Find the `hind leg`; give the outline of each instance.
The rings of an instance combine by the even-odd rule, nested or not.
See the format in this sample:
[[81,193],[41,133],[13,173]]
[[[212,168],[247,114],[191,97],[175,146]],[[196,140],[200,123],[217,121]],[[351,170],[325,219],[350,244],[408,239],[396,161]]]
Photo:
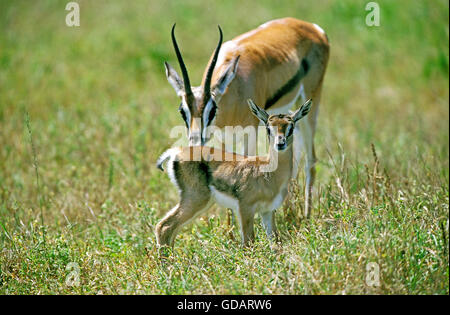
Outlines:
[[299,122],[299,129],[301,134],[300,139],[300,146],[305,154],[305,173],[306,177],[305,188],[305,206],[303,215],[305,218],[309,218],[311,212],[312,202],[312,192],[316,174],[315,164],[317,161],[314,144],[314,139],[316,123],[321,94],[322,85],[321,83],[313,93],[306,93],[303,98],[306,99],[312,98],[313,102],[313,108],[309,114]]
[[260,213],[262,221],[267,237],[271,240],[275,239],[276,241],[278,238],[278,234],[275,221],[275,212],[273,211],[265,211],[267,212]]
[[315,168],[316,158],[313,138],[314,132],[312,127],[307,120],[300,122],[300,128],[302,136],[302,145],[306,156],[305,167],[306,182],[305,185],[305,206],[303,215],[305,218],[309,218],[311,210],[312,196],[312,190],[315,178],[316,172]]
[[157,224],[155,230],[158,247],[167,246],[173,247],[174,241],[177,233],[181,227],[189,222],[202,213],[210,208],[211,204],[210,194],[204,195],[206,196],[197,195],[196,198],[187,199],[182,197],[180,203],[167,213],[163,219]]
[[250,242],[254,240],[254,216],[255,214],[254,207],[244,204],[239,204],[239,208],[235,210],[239,221],[241,238],[243,246],[248,246]]
[[[235,225],[236,225],[236,220],[233,214],[233,210],[228,208],[226,210],[226,223],[227,227],[226,229],[227,233],[232,240],[234,240],[233,230]],[[225,134],[225,130],[223,129],[222,128],[221,141],[221,150],[225,152],[233,152],[233,148],[232,144],[233,144],[230,140],[229,135]]]

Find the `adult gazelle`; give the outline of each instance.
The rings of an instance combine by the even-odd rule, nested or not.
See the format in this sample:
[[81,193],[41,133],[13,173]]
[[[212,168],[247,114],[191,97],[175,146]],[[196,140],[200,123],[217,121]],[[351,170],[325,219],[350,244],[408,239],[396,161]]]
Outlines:
[[[172,29],[172,40],[181,70],[182,77],[166,62],[166,77],[181,99],[179,110],[187,126],[190,145],[203,145],[209,140],[208,127],[213,126],[220,128],[227,126],[254,126],[256,131],[259,123],[257,118],[249,113],[247,107],[247,100],[252,99],[270,114],[287,113],[296,104],[304,103],[308,98],[313,100],[310,114],[298,124],[300,135],[293,149],[298,152],[302,148],[306,155],[305,172],[306,176],[304,217],[309,217],[311,206],[311,196],[315,173],[316,156],[314,146],[314,135],[323,82],[329,56],[329,43],[325,33],[318,25],[291,18],[283,18],[268,22],[250,31],[222,44],[222,31],[219,26],[220,39],[204,73],[201,85],[197,87],[191,87],[187,69],[185,65],[174,34],[175,24]],[[245,154],[256,155],[256,142],[251,139],[245,147]],[[296,178],[298,170],[298,161],[295,161],[292,176]]]
[[[311,107],[311,100],[307,101],[301,108],[291,114],[270,115],[264,110],[249,100],[250,111],[264,124],[269,140],[269,152],[267,156],[241,156],[235,153],[224,152],[220,149],[204,146],[174,147],[161,154],[156,166],[163,171],[166,160],[166,170],[172,182],[179,190],[180,201],[156,226],[155,230],[158,246],[173,246],[176,235],[180,228],[207,210],[215,203],[232,209],[239,221],[242,243],[246,246],[254,237],[254,217],[256,213],[260,213],[267,237],[272,238],[277,237],[277,232],[273,212],[281,206],[288,193],[288,184],[291,177],[293,166],[293,150],[292,145],[295,125],[306,117]],[[277,165],[268,173],[273,164]],[[192,157],[197,154],[197,158]]]

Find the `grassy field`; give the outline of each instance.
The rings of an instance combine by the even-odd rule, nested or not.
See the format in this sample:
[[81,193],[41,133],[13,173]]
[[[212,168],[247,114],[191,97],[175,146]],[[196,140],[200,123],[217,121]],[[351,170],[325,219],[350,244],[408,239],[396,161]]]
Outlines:
[[[381,26],[369,28],[365,23],[365,1],[132,1],[80,0],[81,27],[65,26],[65,1],[0,1],[0,294],[429,294],[449,294],[449,9],[447,1],[378,1],[381,9]],[[167,176],[155,168],[156,158],[175,141],[169,138],[170,128],[183,123],[178,111],[178,99],[165,78],[163,61],[177,65],[170,39],[170,28],[176,21],[179,42],[194,85],[198,83],[217,39],[217,24],[221,24],[226,41],[271,19],[290,16],[316,23],[326,30],[331,42],[331,54],[318,121],[316,149],[319,160],[312,220],[297,221],[296,215],[303,205],[303,175],[302,171],[289,201],[275,215],[283,240],[279,246],[271,246],[258,223],[254,246],[242,249],[236,228],[232,239],[227,233],[226,211],[215,209],[181,231],[172,254],[166,262],[160,262],[155,245],[154,226],[167,210],[177,203],[177,194]],[[366,281],[374,265],[379,267],[379,287]]]

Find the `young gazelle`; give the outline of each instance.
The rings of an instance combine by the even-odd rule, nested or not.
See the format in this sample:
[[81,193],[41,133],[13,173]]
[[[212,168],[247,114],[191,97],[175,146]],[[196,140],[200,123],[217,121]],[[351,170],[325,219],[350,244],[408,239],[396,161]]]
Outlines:
[[[306,164],[305,209],[304,216],[308,217],[310,213],[312,188],[315,176],[315,163],[314,136],[323,80],[329,57],[329,47],[327,35],[318,25],[292,18],[282,18],[265,23],[259,27],[222,44],[222,32],[219,26],[220,36],[218,44],[203,75],[202,85],[196,87],[191,86],[187,70],[177,43],[174,32],[175,24],[172,30],[172,41],[181,70],[182,76],[177,73],[173,67],[165,63],[167,78],[181,100],[179,110],[187,126],[189,141],[189,145],[205,145],[211,135],[206,131],[209,126],[221,128],[228,126],[257,127],[259,123],[258,119],[248,113],[246,100],[251,99],[261,106],[271,114],[286,113],[297,103],[301,104],[310,98],[315,100],[309,116],[300,122],[299,127],[301,136],[295,146],[295,150],[302,148],[306,154]],[[250,138],[244,148],[244,154],[256,155],[256,140]],[[293,177],[297,177],[297,171],[293,171]],[[295,170],[299,166],[295,163]]]
[[[295,126],[298,121],[308,114],[311,107],[311,100],[307,101],[302,107],[292,114],[271,115],[249,100],[249,105],[252,112],[266,127],[269,139],[269,152],[268,157],[242,156],[206,146],[172,148],[162,154],[157,163],[158,168],[163,169],[162,164],[168,159],[167,171],[171,180],[179,190],[181,201],[156,225],[156,238],[159,246],[173,246],[175,237],[179,229],[185,224],[203,212],[209,209],[215,200],[221,206],[233,209],[239,222],[242,241],[245,246],[253,237],[253,230],[254,214],[260,213],[265,230],[269,238],[277,235],[273,212],[283,203],[288,191],[287,187],[293,171],[293,153],[292,144]],[[195,150],[200,153],[194,160]]]

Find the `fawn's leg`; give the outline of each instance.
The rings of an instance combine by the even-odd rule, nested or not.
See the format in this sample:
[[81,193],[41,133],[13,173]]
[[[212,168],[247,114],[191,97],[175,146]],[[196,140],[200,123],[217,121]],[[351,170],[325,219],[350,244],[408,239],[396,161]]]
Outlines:
[[250,207],[239,205],[239,209],[236,212],[239,220],[240,226],[240,230],[242,243],[245,247],[246,246],[254,239],[254,210]]
[[179,204],[169,211],[161,221],[157,225],[155,231],[158,246],[168,246],[173,247],[175,237],[180,228],[198,215],[207,210],[211,206],[210,199],[210,194],[206,196],[195,196],[201,198],[194,198],[190,199],[182,198]]
[[262,222],[267,236],[270,240],[277,239],[278,239],[278,232],[276,226],[275,219],[275,215],[274,211],[267,211],[260,214],[261,216]]

